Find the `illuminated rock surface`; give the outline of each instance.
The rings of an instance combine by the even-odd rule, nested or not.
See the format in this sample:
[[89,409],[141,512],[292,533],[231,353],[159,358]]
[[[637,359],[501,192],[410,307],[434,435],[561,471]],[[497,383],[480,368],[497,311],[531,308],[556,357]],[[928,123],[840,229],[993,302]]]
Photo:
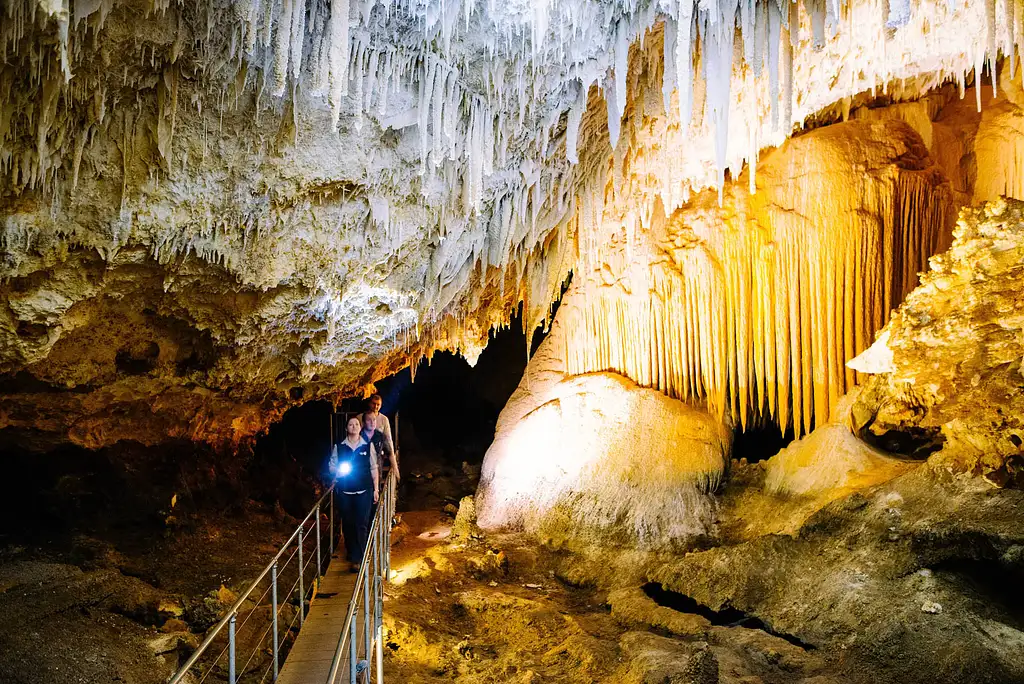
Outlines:
[[[795,535],[765,535],[746,543],[694,553],[651,570],[649,578],[715,611],[728,606],[755,616],[775,631],[791,635],[841,666],[850,681],[923,682],[1019,681],[1024,675],[1024,662],[1019,657],[1024,631],[1013,587],[1021,580],[1021,491],[995,491],[981,479],[959,479],[942,485],[921,467],[885,485],[842,498],[813,514]],[[931,602],[941,604],[941,612],[926,612],[922,607]]]
[[[1014,51],[1021,14],[1015,3],[922,3],[888,12],[872,0],[780,6],[772,2],[502,3],[350,3],[345,0],[222,3],[10,1],[4,8],[1,49],[0,194],[3,296],[13,304],[0,311],[0,369],[5,375],[0,421],[13,439],[40,447],[62,440],[95,447],[125,438],[127,417],[138,424],[136,438],[147,443],[182,436],[228,447],[253,435],[295,402],[354,390],[437,349],[456,349],[475,359],[490,328],[523,301],[530,326],[542,321],[563,277],[603,262],[591,243],[605,224],[643,232],[657,217],[656,202],[669,217],[704,187],[732,193],[724,181],[800,127],[851,110],[879,95],[894,101],[913,100],[944,80],[997,82],[995,60]],[[949,136],[911,106],[904,118],[963,175],[964,193],[977,176],[982,194],[1019,190],[1015,146],[982,130],[1015,131],[1016,94]],[[742,414],[748,392],[760,411],[772,377],[758,371],[710,377],[698,389],[720,411],[726,387],[736,395],[733,411]],[[828,373],[813,389],[788,393],[805,428],[849,382]],[[918,227],[928,239],[951,211],[937,201]],[[909,210],[920,187],[888,178],[899,187]],[[977,129],[977,174],[959,161],[969,155]],[[981,173],[985,160],[998,160],[997,173]]]
[[572,289],[564,298],[553,328],[530,363],[522,381],[499,418],[495,438],[485,459],[477,501],[479,523],[485,528],[512,526],[535,532],[556,544],[639,547],[648,550],[682,548],[713,533],[714,503],[707,493],[716,487],[727,463],[731,438],[730,428],[701,407],[692,407],[652,389],[641,388],[622,376],[609,373],[569,376],[559,355],[565,342],[561,313],[583,304],[580,295]]
[[872,377],[860,395],[853,414],[858,427],[870,435],[899,439],[904,437],[941,448],[930,460],[932,467],[983,474],[1000,486],[1024,478],[1024,377],[1021,366],[1024,351],[1024,205],[1015,201],[996,201],[962,213],[951,249],[933,259],[920,287],[910,294],[887,326],[884,344],[892,353],[892,372]]
[[907,469],[907,465],[868,445],[856,437],[845,424],[830,423],[818,427],[808,435],[792,443],[767,461],[765,487],[772,493],[799,495],[813,495],[829,492],[851,492],[892,478]]

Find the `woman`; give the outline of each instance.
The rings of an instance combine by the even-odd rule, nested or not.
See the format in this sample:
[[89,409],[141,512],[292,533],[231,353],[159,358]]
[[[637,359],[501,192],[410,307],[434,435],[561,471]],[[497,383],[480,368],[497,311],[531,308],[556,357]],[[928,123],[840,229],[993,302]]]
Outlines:
[[346,438],[333,447],[329,465],[331,473],[336,482],[336,488],[347,559],[352,565],[349,570],[356,572],[362,560],[368,539],[372,506],[378,501],[379,475],[375,450],[360,434],[363,426],[357,416],[348,420],[346,427]]

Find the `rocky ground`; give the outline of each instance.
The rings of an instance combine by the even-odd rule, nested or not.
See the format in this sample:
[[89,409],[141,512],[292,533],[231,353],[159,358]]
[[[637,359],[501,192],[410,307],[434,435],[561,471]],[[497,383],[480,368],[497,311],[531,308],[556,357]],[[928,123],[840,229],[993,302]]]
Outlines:
[[[177,445],[161,450],[135,445],[96,452],[74,449],[35,458],[23,455],[13,460],[4,483],[0,517],[0,681],[12,684],[51,684],[55,682],[122,682],[145,684],[164,682],[291,534],[313,500],[311,484],[301,465],[278,454],[236,455],[232,462],[216,461],[215,455]],[[272,479],[262,467],[269,462],[276,463]]]
[[[580,584],[564,571],[573,564],[566,557],[538,547],[532,539],[521,536],[466,534],[458,522],[421,513],[406,516],[411,531],[395,549],[395,578],[388,591],[386,619],[389,651],[385,666],[391,676],[405,682],[457,681],[554,682],[742,682],[842,681],[825,659],[811,650],[754,626],[758,621],[742,614],[720,616],[694,604],[681,610],[658,605],[667,599],[654,587],[622,587],[610,590],[608,581]],[[454,535],[424,550],[423,535],[448,534],[454,525]]]
[[[788,498],[763,493],[763,467],[734,465],[735,476],[724,489],[722,523],[740,511],[729,507],[742,500],[760,513],[764,534],[731,522],[718,547],[669,558],[613,551],[587,556],[538,545],[535,538],[516,535],[484,535],[461,519],[426,513],[406,514],[408,529],[394,551],[396,576],[387,593],[388,671],[401,681],[618,682],[757,683],[788,682],[1024,682],[1024,606],[1015,588],[1024,576],[1024,495],[1019,491],[994,488],[980,479],[940,480],[925,466],[909,466],[894,479],[849,492],[815,510],[807,498]],[[791,534],[770,532],[781,523],[793,527]]]
[[[478,472],[426,458],[406,469],[400,524],[393,533],[393,576],[386,592],[386,670],[392,682],[455,682],[803,683],[1024,682],[1024,605],[1016,588],[1024,576],[1024,492],[997,488],[981,478],[951,478],[921,462],[887,463],[878,479],[863,472],[853,484],[826,494],[784,495],[766,489],[768,465],[733,462],[718,496],[719,535],[713,547],[680,554],[569,550],[524,534],[485,534],[475,526],[471,494]],[[186,514],[162,532],[81,532],[47,545],[27,546],[8,541],[0,556],[0,682],[41,684],[56,682],[164,682],[296,524],[282,507],[251,500],[217,515]],[[259,668],[246,674],[257,682]]]
[[0,554],[0,680],[13,684],[52,684],[56,682],[119,682],[146,684],[165,681],[202,638],[205,630],[215,623],[276,550],[298,522],[285,515],[276,516],[255,504],[242,515],[207,518],[193,528],[151,541],[144,553],[95,537],[77,536],[69,548],[28,548],[9,544]]

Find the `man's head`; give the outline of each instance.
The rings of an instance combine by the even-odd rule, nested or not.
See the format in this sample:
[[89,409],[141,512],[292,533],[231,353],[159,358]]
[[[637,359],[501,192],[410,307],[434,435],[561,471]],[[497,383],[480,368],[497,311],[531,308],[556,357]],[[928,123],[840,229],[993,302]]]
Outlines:
[[368,402],[368,411],[374,414],[378,414],[382,406],[382,399],[379,394],[374,394],[369,397]]
[[373,432],[376,428],[376,414],[368,411],[362,414],[362,429],[366,432]]

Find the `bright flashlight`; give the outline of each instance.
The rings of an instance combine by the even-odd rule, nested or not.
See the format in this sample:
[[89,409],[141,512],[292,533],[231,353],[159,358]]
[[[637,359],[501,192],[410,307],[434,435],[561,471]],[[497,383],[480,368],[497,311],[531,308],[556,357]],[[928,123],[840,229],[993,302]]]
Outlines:
[[351,463],[347,461],[343,461],[338,464],[337,468],[337,472],[339,476],[346,476],[351,473],[352,469]]

